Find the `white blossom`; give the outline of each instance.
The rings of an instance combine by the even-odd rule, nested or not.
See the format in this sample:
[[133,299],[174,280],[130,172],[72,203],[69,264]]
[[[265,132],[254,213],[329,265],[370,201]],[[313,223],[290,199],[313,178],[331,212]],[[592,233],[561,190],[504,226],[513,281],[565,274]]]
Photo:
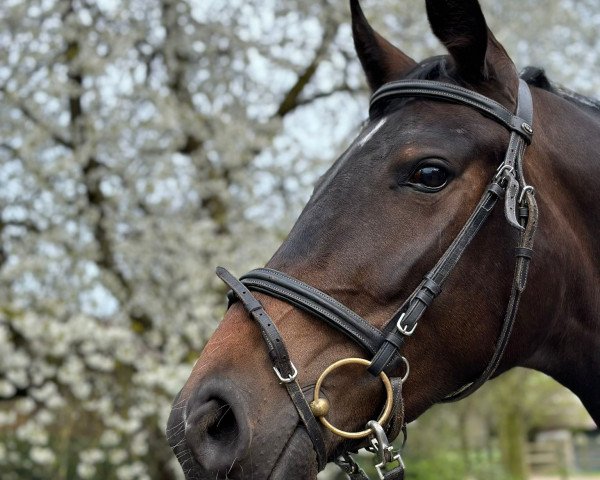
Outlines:
[[88,450],[80,451],[79,457],[83,463],[91,464],[95,464],[100,462],[105,459],[105,455],[103,451],[99,449],[92,449]]
[[51,449],[43,447],[32,447],[29,453],[30,458],[36,463],[43,465],[48,465],[53,464],[56,460],[55,453]]
[[4,380],[0,380],[0,397],[4,397],[9,398],[13,396],[16,392],[16,386],[12,383],[8,381]]
[[[63,468],[76,462],[77,478],[98,478],[101,463],[108,462],[109,478],[144,480],[169,470],[175,479],[181,474],[162,434],[172,400],[186,380],[193,363],[224,312],[223,286],[212,272],[219,263],[239,273],[263,264],[281,241],[309,195],[314,182],[344,146],[366,116],[368,93],[353,49],[347,2],[257,1],[222,2],[220,9],[203,0],[134,0],[92,2],[33,0],[1,3],[0,12],[0,322],[0,472],[11,471],[11,465],[26,465],[39,480],[55,478],[50,464]],[[487,0],[482,3],[491,25],[520,68],[532,62],[545,66],[552,79],[588,94],[600,91],[600,18],[595,0],[547,2],[542,10],[534,0],[524,0],[518,9]],[[418,59],[443,51],[428,27],[421,0],[382,1],[368,3],[368,15],[378,29]],[[288,112],[282,110],[284,100],[322,46],[318,68]]]
[[145,473],[145,469],[144,465],[139,462],[136,462],[129,465],[122,465],[116,469],[117,477],[120,480],[150,480],[150,477]]
[[100,437],[100,444],[104,447],[109,447],[116,446],[119,442],[121,438],[119,434],[113,430],[106,429],[102,433]]
[[86,463],[79,463],[77,466],[77,474],[80,478],[85,479],[93,478],[96,473],[96,468],[94,465]]
[[121,449],[116,449],[118,450],[112,450],[109,454],[109,459],[112,465],[119,465],[121,464],[127,459],[128,455],[126,451]]

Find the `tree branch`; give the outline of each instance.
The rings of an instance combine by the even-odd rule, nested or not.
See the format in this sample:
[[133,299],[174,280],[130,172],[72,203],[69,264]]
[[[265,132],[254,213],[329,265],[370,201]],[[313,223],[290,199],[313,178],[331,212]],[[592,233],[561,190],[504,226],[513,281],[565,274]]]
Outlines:
[[[100,268],[115,278],[119,286],[119,292],[113,292],[117,298],[123,298],[123,291],[127,299],[132,296],[133,290],[123,272],[119,267],[113,247],[111,237],[106,225],[107,214],[106,199],[101,187],[102,171],[106,166],[98,160],[94,154],[90,152],[85,159],[81,169],[88,204],[98,212],[98,217],[93,226],[93,232],[98,248],[98,258],[96,262]],[[70,81],[74,86],[69,96],[69,107],[71,136],[73,140],[73,148],[77,153],[86,142],[86,135],[84,123],[84,112],[81,98],[83,87],[83,74],[77,63],[81,48],[78,40],[69,40],[65,54],[68,70],[67,74]]]
[[4,94],[23,114],[28,119],[44,131],[56,142],[70,149],[74,148],[73,142],[52,128],[38,116],[32,109],[19,99],[13,95],[3,86],[0,89]]
[[310,83],[332,42],[337,31],[337,25],[330,21],[326,23],[323,37],[321,43],[317,49],[311,62],[298,77],[295,83],[285,95],[274,116],[282,118],[294,110],[299,106],[300,97],[306,86]]
[[325,98],[340,92],[358,93],[364,90],[360,88],[355,88],[345,84],[338,87],[328,91],[320,92],[308,97],[298,100],[295,107],[299,107],[307,105],[317,100]]

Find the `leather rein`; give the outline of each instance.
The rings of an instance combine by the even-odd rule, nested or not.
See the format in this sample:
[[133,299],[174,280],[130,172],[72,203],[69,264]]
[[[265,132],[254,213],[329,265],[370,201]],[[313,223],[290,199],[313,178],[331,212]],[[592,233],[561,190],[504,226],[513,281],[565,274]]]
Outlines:
[[[487,366],[478,378],[446,397],[442,402],[452,402],[470,395],[494,374],[501,361],[512,331],[522,293],[525,289],[538,219],[538,210],[533,188],[525,182],[523,171],[523,159],[526,146],[532,141],[533,104],[529,88],[523,80],[519,80],[517,112],[513,114],[502,105],[484,96],[461,87],[436,81],[420,80],[401,80],[385,84],[373,94],[370,104],[371,112],[376,104],[385,99],[421,97],[469,106],[502,125],[510,131],[510,138],[504,159],[466,223],[446,251],[413,292],[380,331],[352,310],[320,290],[276,270],[265,268],[255,269],[238,279],[220,266],[216,273],[230,288],[229,296],[230,304],[238,300],[260,327],[275,372],[281,384],[285,386],[315,449],[319,471],[327,465],[327,455],[320,423],[334,433],[348,439],[370,438],[372,444],[366,448],[378,455],[377,471],[380,479],[395,480],[404,478],[404,466],[399,454],[389,445],[388,437],[394,439],[405,427],[401,390],[403,381],[409,376],[409,363],[400,353],[405,340],[413,334],[422,315],[440,293],[447,278],[500,199],[504,199],[505,216],[508,224],[520,233],[515,252],[515,266],[510,295],[495,348]],[[346,335],[365,350],[372,360],[350,358],[339,360],[325,370],[315,385],[313,401],[309,403],[296,378],[298,373],[288,354],[284,341],[274,323],[251,291],[257,291],[282,300],[320,319]],[[331,425],[326,418],[329,408],[328,400],[319,396],[320,386],[327,375],[333,370],[349,363],[365,364],[370,374],[382,378],[388,398],[379,420],[368,422],[366,431],[346,432]],[[336,461],[352,480],[369,479],[350,456],[347,449]],[[388,377],[387,372],[395,371],[404,364],[404,377]]]

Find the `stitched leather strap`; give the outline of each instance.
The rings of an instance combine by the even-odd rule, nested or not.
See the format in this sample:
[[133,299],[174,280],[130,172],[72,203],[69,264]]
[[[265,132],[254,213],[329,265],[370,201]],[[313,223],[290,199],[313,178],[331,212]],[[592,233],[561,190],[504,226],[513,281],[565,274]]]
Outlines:
[[385,429],[388,438],[395,439],[406,426],[404,416],[404,406],[402,394],[402,379],[398,377],[390,377],[390,381],[392,385],[393,397],[393,402],[392,415],[388,424]]
[[423,97],[452,102],[469,106],[494,119],[511,131],[515,132],[522,136],[529,145],[532,135],[531,121],[514,114],[497,102],[482,95],[459,86],[437,81],[423,80],[399,80],[385,84],[372,95],[369,108],[373,110],[375,105],[383,99],[393,97]]
[[[521,131],[512,129],[507,152],[497,174],[461,231],[434,267],[424,278],[441,287],[465,250],[490,214],[499,197],[505,196],[505,213],[508,223],[520,230],[524,229],[517,218],[517,205],[520,187],[525,184],[522,174],[522,160],[525,149],[525,141],[530,142],[530,137],[523,136]],[[432,301],[424,291],[425,279],[401,307],[384,328],[385,341],[373,359],[369,372],[375,375],[385,369],[391,370],[396,366],[398,356],[397,351],[403,343],[405,336],[409,336],[413,333],[418,321]],[[520,79],[517,115],[512,115],[511,123],[517,117],[521,123],[521,128],[531,134],[533,111],[530,89],[525,82]],[[440,88],[439,92],[447,92],[449,88],[455,92],[457,101],[460,96],[468,106],[470,100],[485,101],[485,105],[492,106],[497,103],[473,92],[457,87]],[[392,94],[401,96],[415,94],[413,82],[394,82],[386,92],[387,97]],[[422,87],[435,90],[438,82],[426,82]],[[372,106],[377,100],[377,91],[371,102]],[[495,112],[506,111],[501,105],[497,104],[502,110],[496,108]],[[509,128],[508,122],[500,122]]]
[[[397,312],[383,330],[386,335],[385,341],[373,359],[368,371],[374,375],[378,375],[382,370],[393,368],[396,363],[395,358],[406,336],[410,336],[414,330],[419,320],[433,299],[441,292],[441,288],[448,276],[491,212],[504,188],[497,183],[492,183],[486,190],[478,205],[452,243],[434,267],[427,275],[408,300]],[[400,332],[397,326],[401,326],[404,330]],[[431,289],[431,285],[436,285],[435,289]]]
[[320,425],[311,410],[308,402],[297,380],[284,384],[300,418],[306,429],[316,454],[318,467],[319,471],[326,467],[327,461],[327,457],[325,444]]
[[251,271],[239,278],[245,286],[251,290],[263,292],[287,302],[323,320],[334,328],[343,332],[373,356],[383,341],[382,333],[357,314],[341,303],[317,289],[283,273],[272,269],[260,268]]
[[242,283],[223,267],[217,267],[216,274],[230,289],[246,310],[258,324],[268,349],[269,356],[280,378],[288,379],[283,382],[303,424],[313,444],[316,453],[319,470],[323,469],[327,462],[326,450],[320,426],[311,411],[308,402],[295,378],[297,372],[290,359],[284,342],[274,322],[266,312],[261,304]]
[[267,345],[269,356],[273,364],[284,378],[293,376],[295,369],[291,362],[284,342],[279,332],[274,323],[264,309],[262,305],[241,282],[225,269],[217,266],[216,273],[232,290],[235,295],[242,303],[245,309],[260,326],[261,333]]
[[[498,336],[498,340],[493,354],[486,368],[475,381],[465,386],[443,399],[440,403],[448,403],[460,400],[472,394],[493,376],[499,365],[508,344],[517,314],[521,296],[525,288],[531,255],[527,253],[527,255],[517,255],[512,288],[501,331]],[[529,213],[529,219],[526,227],[520,237],[517,252],[532,252],[533,241],[538,223],[538,209],[536,201],[532,193],[528,192],[526,196]]]

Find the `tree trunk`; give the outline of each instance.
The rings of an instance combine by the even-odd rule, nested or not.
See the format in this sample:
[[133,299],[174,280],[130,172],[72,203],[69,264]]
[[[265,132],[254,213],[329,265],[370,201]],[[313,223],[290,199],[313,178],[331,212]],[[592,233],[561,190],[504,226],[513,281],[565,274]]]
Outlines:
[[470,454],[470,447],[468,439],[467,423],[468,419],[468,409],[463,409],[459,415],[458,421],[459,441],[460,439],[461,454],[463,459],[465,470],[466,472],[471,473],[472,468]]
[[499,438],[500,444],[502,465],[511,480],[526,480],[528,477],[528,470],[526,462],[526,434],[524,424],[520,414],[509,406],[500,413],[499,430]]

